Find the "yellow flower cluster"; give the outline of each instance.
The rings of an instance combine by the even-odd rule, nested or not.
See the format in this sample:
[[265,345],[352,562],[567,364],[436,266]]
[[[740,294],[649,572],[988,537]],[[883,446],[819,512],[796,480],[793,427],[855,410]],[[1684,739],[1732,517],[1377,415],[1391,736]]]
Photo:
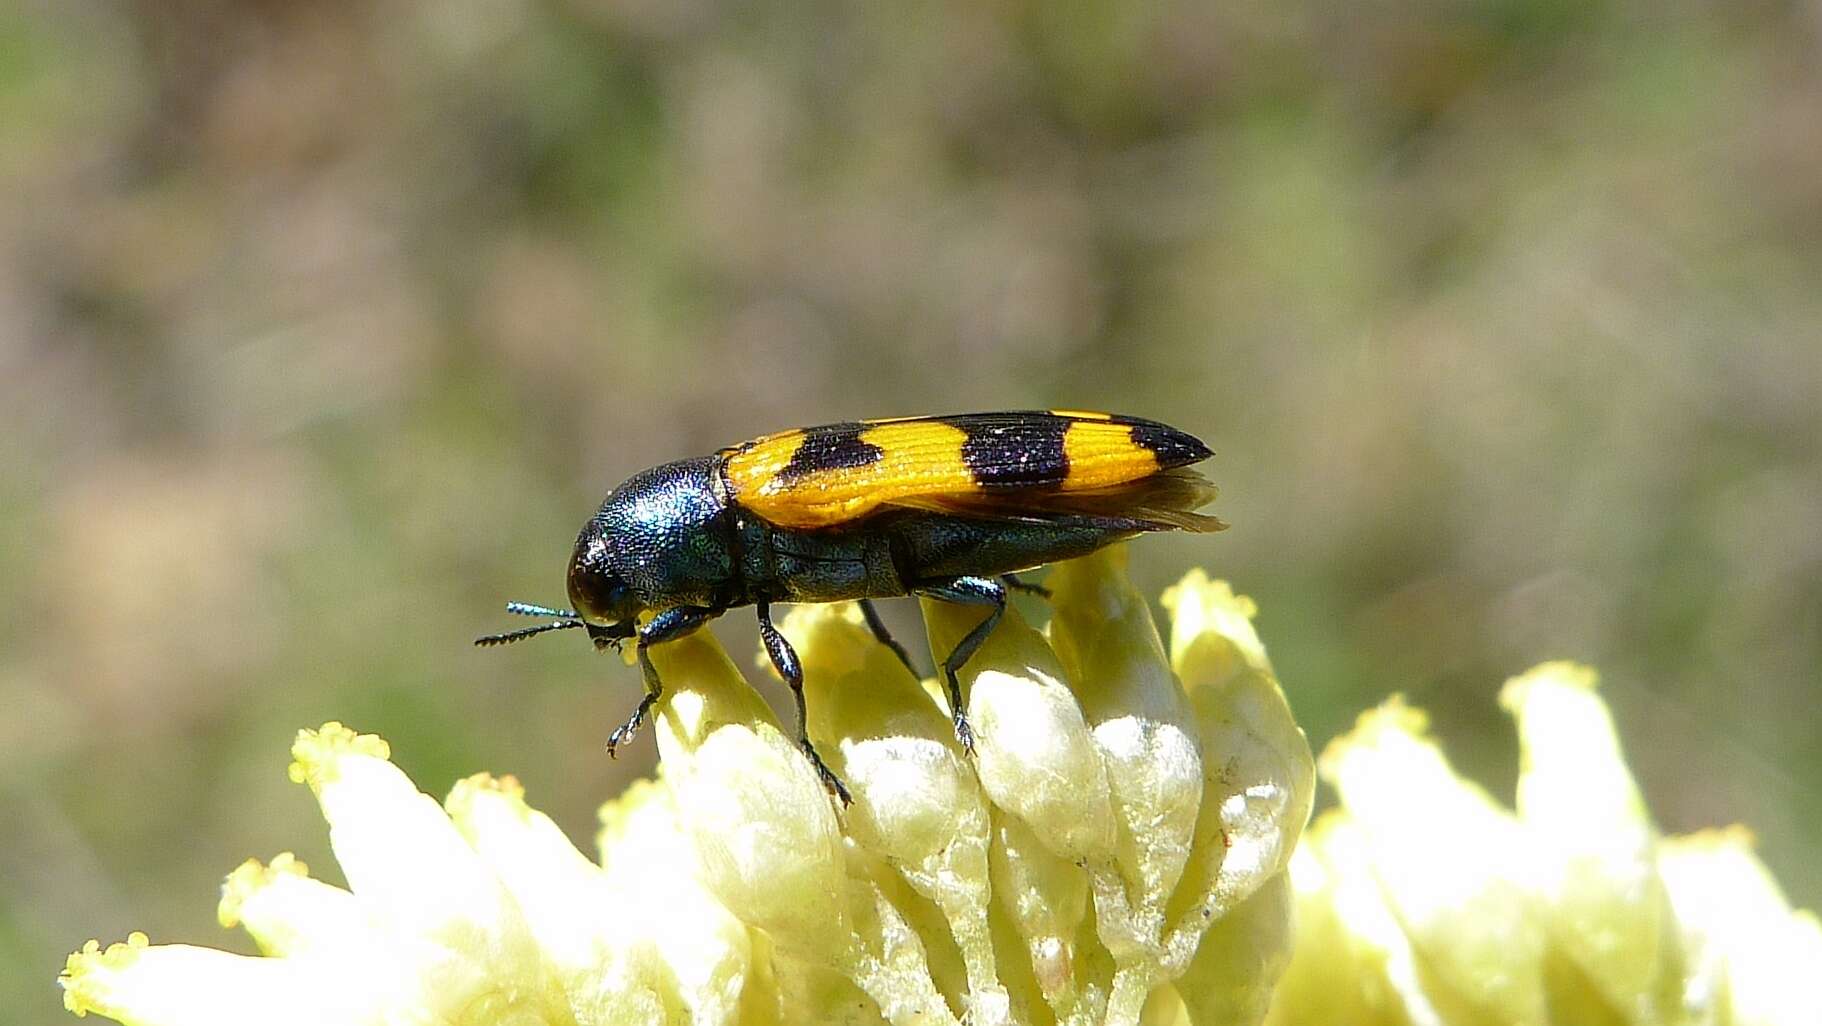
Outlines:
[[[853,806],[839,810],[768,708],[707,632],[652,651],[669,691],[654,720],[662,772],[602,808],[599,863],[581,854],[508,778],[470,777],[438,805],[388,762],[386,743],[333,724],[298,736],[291,774],[317,794],[348,889],[317,882],[289,855],[236,869],[225,885],[220,919],[250,932],[265,957],[131,940],[72,954],[63,978],[67,1007],[141,1026],[380,1024],[1145,1024],[1149,1026],[1259,1022],[1290,955],[1292,896],[1285,869],[1310,809],[1315,768],[1251,625],[1252,603],[1196,571],[1164,596],[1173,618],[1167,646],[1115,550],[1058,567],[1049,579],[1054,615],[1043,634],[1010,612],[962,675],[979,744],[972,762],[959,750],[938,693],[873,640],[853,605],[799,607],[782,625],[806,667],[812,737],[853,791]],[[924,610],[933,649],[945,654],[982,613],[932,602]]]
[[1516,718],[1523,756],[1514,812],[1453,773],[1426,729],[1425,716],[1396,699],[1361,716],[1356,728],[1324,751],[1321,774],[1339,793],[1342,808],[1321,815],[1292,860],[1299,941],[1267,1021],[1275,1026],[1437,1024],[1616,1026],[1815,1026],[1822,1023],[1822,928],[1810,912],[1793,913],[1739,828],[1668,839],[1657,835],[1626,766],[1592,670],[1553,662],[1507,682],[1500,701]]

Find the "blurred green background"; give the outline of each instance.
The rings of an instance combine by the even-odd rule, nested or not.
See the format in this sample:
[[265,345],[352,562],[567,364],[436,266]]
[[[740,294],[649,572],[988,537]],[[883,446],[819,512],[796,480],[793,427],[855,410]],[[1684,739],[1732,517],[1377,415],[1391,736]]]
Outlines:
[[[1822,16],[1814,4],[1388,0],[1372,4],[712,3],[708,0],[16,1],[0,6],[0,924],[0,1005],[33,1022],[63,1022],[53,981],[65,953],[93,935],[250,947],[213,921],[219,878],[245,857],[289,850],[336,879],[313,801],[283,773],[293,731],[334,717],[392,740],[397,761],[434,794],[476,769],[509,772],[585,844],[596,804],[654,758],[647,738],[616,765],[600,746],[637,694],[636,674],[571,637],[480,653],[471,636],[511,626],[503,600],[558,601],[573,534],[611,484],[641,467],[807,421],[1042,405],[1106,408],[1168,420],[1211,440],[1229,533],[1139,545],[1134,570],[1153,591],[1198,563],[1260,600],[1260,627],[1317,746],[1394,689],[1431,710],[1456,762],[1509,799],[1517,751],[1494,698],[1502,679],[1548,657],[1596,662],[1652,808],[1669,831],[1743,820],[1797,902],[1822,903],[1822,125]],[[749,616],[716,627],[741,659],[754,650]]]

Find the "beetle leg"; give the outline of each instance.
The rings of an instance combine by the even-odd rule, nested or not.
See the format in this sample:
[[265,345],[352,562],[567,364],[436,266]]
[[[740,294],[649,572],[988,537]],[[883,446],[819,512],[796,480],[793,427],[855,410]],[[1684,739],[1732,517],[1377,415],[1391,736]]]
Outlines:
[[756,606],[760,634],[772,663],[792,692],[796,707],[797,743],[811,763],[826,788],[845,806],[851,803],[850,794],[838,776],[828,767],[814,747],[808,733],[802,668],[798,656],[788,642],[772,623],[767,602],[761,601]]
[[1043,585],[1023,581],[1017,574],[1011,573],[999,574],[999,579],[1005,587],[1047,599],[1051,597],[1051,590]]
[[999,622],[1006,607],[1006,590],[999,582],[988,578],[965,576],[913,589],[915,593],[946,601],[970,605],[989,605],[993,607],[987,616],[960,640],[942,664],[956,735],[965,752],[972,754],[974,746],[973,731],[967,720],[957,673]]
[[890,649],[915,679],[920,676],[905,648],[892,637],[871,599],[860,599],[858,603],[868,628],[878,641]]
[[610,757],[617,757],[618,746],[631,740],[642,726],[646,717],[663,692],[662,683],[648,653],[650,646],[683,637],[699,628],[720,614],[723,610],[700,607],[677,607],[657,614],[637,631],[636,653],[647,691],[626,721],[611,732],[606,747]]
[[627,720],[611,732],[606,744],[606,749],[611,758],[617,758],[617,748],[623,743],[631,741],[641,727],[650,709],[662,694],[662,684],[645,648],[642,644],[637,650],[637,656],[646,685],[646,691]]

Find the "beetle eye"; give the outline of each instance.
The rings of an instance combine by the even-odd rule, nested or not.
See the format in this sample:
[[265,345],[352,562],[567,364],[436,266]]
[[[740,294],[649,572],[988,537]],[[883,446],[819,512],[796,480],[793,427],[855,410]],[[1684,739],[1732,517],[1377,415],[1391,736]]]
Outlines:
[[585,546],[580,548],[571,563],[568,575],[568,594],[580,618],[599,624],[623,619],[628,615],[626,608],[632,598],[630,590],[622,578],[607,568],[598,550]]

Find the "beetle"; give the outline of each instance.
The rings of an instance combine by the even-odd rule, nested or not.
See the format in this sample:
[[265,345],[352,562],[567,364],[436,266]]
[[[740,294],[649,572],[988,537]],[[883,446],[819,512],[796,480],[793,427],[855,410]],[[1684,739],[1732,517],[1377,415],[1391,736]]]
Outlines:
[[754,605],[764,648],[796,701],[796,742],[828,788],[846,805],[850,796],[807,737],[802,665],[771,619],[771,603],[857,600],[871,632],[917,675],[907,652],[888,633],[871,600],[916,595],[990,609],[941,662],[956,738],[970,755],[974,745],[957,674],[1004,614],[1008,587],[1043,591],[1014,577],[1017,572],[1079,556],[1141,533],[1166,530],[1217,531],[1226,525],[1197,509],[1214,499],[1214,486],[1189,466],[1214,455],[1203,441],[1151,419],[1092,412],[1047,409],[844,422],[775,433],[700,457],[667,463],[636,474],[611,492],[578,535],[566,577],[570,609],[509,602],[509,613],[555,618],[547,623],[477,638],[477,646],[500,645],[556,630],[582,629],[603,651],[633,640],[647,693],[607,741],[610,754],[635,735],[664,689],[648,649],[692,633],[731,608]]

